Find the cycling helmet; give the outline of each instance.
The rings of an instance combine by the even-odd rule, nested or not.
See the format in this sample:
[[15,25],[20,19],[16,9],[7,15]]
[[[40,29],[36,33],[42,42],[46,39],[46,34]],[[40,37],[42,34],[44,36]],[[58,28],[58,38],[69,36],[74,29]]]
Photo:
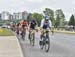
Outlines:
[[37,20],[33,19],[32,18],[32,22],[35,22]]
[[46,15],[45,18],[45,20],[49,20],[49,16]]
[[22,21],[27,21],[25,19]]

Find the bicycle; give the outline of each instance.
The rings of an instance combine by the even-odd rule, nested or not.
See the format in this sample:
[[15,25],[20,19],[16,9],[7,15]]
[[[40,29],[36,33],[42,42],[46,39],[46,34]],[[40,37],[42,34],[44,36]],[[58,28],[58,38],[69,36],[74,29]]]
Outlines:
[[43,50],[44,46],[45,47],[45,51],[48,52],[50,47],[50,43],[49,34],[48,36],[49,31],[45,30],[44,29],[42,36],[40,43],[39,43],[42,50]]
[[21,32],[21,36],[22,40],[25,40],[26,31],[27,30],[23,28]]
[[34,35],[34,31],[30,31],[29,33],[29,37],[30,43],[33,47],[35,42]]

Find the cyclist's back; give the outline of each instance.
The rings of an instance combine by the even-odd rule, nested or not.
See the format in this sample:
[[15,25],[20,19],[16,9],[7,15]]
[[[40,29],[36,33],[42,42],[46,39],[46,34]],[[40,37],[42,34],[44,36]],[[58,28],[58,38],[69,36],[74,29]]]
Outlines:
[[35,21],[34,19],[30,21],[30,27],[31,29],[35,29],[35,27],[37,24],[36,19]]
[[22,24],[22,28],[26,27],[28,23],[27,22],[26,20],[23,20]]

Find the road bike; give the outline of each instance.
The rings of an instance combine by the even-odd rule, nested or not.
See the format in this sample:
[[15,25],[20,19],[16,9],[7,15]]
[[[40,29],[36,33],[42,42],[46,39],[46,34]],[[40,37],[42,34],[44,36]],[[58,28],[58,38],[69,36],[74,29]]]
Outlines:
[[40,48],[43,49],[44,48],[46,52],[48,52],[50,47],[50,43],[49,34],[48,35],[49,31],[45,30],[44,30],[42,35],[41,40],[39,44],[40,44]]
[[21,36],[22,40],[25,40],[26,33],[26,29],[23,28],[21,32]]
[[33,30],[29,32],[29,37],[30,43],[33,47],[35,42],[34,35],[34,31]]

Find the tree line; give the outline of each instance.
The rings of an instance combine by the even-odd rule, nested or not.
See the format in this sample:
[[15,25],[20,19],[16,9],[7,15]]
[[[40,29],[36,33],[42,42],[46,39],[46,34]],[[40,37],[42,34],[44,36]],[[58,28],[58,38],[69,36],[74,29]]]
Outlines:
[[[53,26],[57,28],[60,27],[64,27],[66,25],[66,21],[65,16],[62,10],[63,9],[58,9],[55,11],[53,11],[53,10],[49,8],[44,8],[46,9],[42,12],[46,15],[48,15],[50,20],[51,20]],[[33,18],[37,20],[39,26],[40,24],[40,23],[44,16],[42,15],[44,14],[35,13],[29,13],[29,15],[27,19],[28,23],[32,18],[33,20]],[[70,20],[69,20],[67,25],[72,26],[73,26],[74,29],[75,23],[75,19],[73,13],[72,16],[70,18]]]

